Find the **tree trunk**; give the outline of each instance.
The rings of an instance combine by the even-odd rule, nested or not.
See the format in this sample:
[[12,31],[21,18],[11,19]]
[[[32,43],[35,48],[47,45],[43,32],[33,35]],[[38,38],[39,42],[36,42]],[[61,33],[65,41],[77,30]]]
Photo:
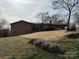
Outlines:
[[67,31],[71,30],[70,29],[69,27],[70,25],[71,13],[71,11],[69,11],[69,15],[67,25]]

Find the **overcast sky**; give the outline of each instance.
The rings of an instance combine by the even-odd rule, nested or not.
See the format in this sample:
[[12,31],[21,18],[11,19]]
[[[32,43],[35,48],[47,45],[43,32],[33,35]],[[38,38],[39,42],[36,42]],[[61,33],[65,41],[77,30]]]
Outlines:
[[39,22],[39,21],[35,19],[35,15],[40,12],[44,12],[49,11],[51,15],[52,14],[53,14],[57,12],[61,12],[62,11],[58,11],[52,10],[52,7],[51,0],[0,0],[0,18],[4,18],[11,23],[12,22],[18,21],[19,20],[23,20],[35,22]]

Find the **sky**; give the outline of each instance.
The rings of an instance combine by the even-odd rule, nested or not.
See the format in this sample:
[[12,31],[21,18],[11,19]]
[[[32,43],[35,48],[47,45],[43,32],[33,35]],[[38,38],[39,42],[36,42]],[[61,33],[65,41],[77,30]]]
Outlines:
[[64,13],[63,12],[65,11],[60,10],[62,11],[59,10],[55,11],[57,10],[53,10],[53,8],[51,7],[53,7],[51,3],[51,0],[0,0],[0,18],[4,18],[5,19],[10,23],[21,20],[25,20],[31,22],[38,22],[40,21],[36,19],[35,16],[40,12],[44,12],[48,11],[50,14],[50,15],[60,12]]

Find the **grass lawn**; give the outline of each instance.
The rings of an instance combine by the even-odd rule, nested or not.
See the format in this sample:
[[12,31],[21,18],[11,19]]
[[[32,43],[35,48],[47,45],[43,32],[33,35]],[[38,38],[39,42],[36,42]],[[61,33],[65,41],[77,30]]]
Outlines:
[[63,54],[52,54],[42,50],[39,48],[37,48],[33,45],[29,43],[28,43],[30,39],[22,36],[17,36],[15,37],[1,38],[0,41],[0,59],[79,59],[79,40],[77,39],[78,40],[74,39],[68,39],[63,37],[59,38],[57,39],[59,40],[53,41],[52,42],[52,43],[56,43],[62,46],[65,46],[66,48],[66,53],[62,55]]

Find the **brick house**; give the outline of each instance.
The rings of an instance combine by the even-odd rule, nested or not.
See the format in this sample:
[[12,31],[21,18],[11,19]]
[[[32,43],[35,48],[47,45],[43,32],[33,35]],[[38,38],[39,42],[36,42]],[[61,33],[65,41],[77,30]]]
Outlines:
[[11,24],[11,35],[14,36],[24,34],[31,33],[32,31],[33,24],[22,20],[20,20],[20,21],[12,23]]

